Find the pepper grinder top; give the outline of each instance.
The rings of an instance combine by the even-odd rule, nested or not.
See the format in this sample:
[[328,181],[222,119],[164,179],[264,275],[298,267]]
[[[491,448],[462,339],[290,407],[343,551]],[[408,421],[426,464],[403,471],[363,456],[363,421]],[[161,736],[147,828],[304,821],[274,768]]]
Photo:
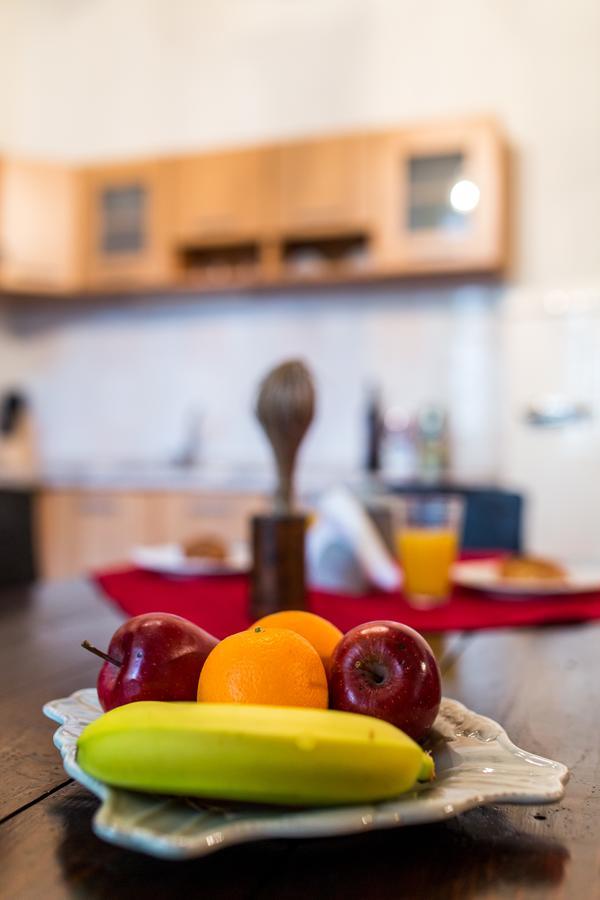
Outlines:
[[277,484],[274,496],[274,513],[278,515],[291,515],[295,506],[294,479],[297,456],[300,445],[314,418],[315,404],[315,390],[311,374],[302,361],[291,360],[278,366],[269,372],[260,385],[256,408],[256,415],[265,432],[274,454],[277,476]]

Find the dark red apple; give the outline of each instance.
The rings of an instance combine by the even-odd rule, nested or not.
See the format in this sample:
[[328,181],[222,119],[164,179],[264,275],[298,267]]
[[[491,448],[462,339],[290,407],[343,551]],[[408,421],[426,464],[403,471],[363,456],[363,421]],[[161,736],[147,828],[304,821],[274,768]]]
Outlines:
[[[131,702],[152,700],[159,701],[196,701],[200,673],[206,658],[218,640],[198,626],[180,616],[157,612],[136,616],[119,627],[112,637],[106,654],[100,654],[106,659],[98,676],[97,687],[100,704],[105,711]],[[84,646],[96,653],[96,649],[84,642]]]
[[369,715],[388,721],[418,741],[424,738],[435,720],[441,702],[441,680],[439,668],[430,647],[422,636],[412,628],[393,621],[373,621],[356,627],[347,632],[335,649],[332,658],[329,686],[330,704],[334,709]]

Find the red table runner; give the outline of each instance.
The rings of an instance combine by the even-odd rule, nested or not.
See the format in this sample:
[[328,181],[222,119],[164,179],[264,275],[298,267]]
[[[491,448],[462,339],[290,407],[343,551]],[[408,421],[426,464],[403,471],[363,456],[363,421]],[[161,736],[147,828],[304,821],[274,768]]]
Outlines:
[[[417,610],[410,607],[399,593],[389,594],[377,592],[364,596],[353,597],[311,590],[307,606],[314,612],[330,620],[343,631],[367,621],[379,619],[397,620],[422,631],[437,632],[537,625],[573,621],[586,621],[600,618],[600,592],[558,598],[501,600],[473,591],[457,589],[448,603],[433,610]],[[252,623],[248,611],[248,579],[244,576],[206,577],[191,579],[171,579],[136,569],[130,568],[95,574],[94,580],[104,593],[129,616],[155,611],[162,611],[180,615],[198,624],[219,638],[246,628]]]

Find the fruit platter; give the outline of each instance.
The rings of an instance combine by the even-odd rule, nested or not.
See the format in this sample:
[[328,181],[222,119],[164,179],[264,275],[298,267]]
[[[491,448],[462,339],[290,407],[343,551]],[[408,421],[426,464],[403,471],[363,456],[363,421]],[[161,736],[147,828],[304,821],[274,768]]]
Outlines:
[[266,616],[248,629],[219,641],[191,622],[170,614],[153,613],[133,618],[119,627],[105,652],[83,643],[104,660],[96,686],[45,704],[44,713],[60,725],[54,737],[67,773],[102,800],[92,823],[97,835],[118,845],[163,858],[182,859],[197,857],[238,843],[269,838],[321,837],[444,820],[483,803],[549,803],[561,798],[568,775],[566,766],[515,747],[500,725],[441,695],[441,679],[435,658],[423,636],[397,621],[368,622],[344,634],[313,613],[290,611]]

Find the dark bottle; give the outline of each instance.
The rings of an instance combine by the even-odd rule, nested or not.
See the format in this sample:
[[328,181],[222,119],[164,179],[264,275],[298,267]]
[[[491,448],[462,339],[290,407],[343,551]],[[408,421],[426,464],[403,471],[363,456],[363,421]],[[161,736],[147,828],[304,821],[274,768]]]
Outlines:
[[365,466],[366,471],[372,473],[378,473],[381,468],[381,459],[382,443],[384,427],[380,398],[380,392],[376,387],[369,390],[366,412],[366,443]]

